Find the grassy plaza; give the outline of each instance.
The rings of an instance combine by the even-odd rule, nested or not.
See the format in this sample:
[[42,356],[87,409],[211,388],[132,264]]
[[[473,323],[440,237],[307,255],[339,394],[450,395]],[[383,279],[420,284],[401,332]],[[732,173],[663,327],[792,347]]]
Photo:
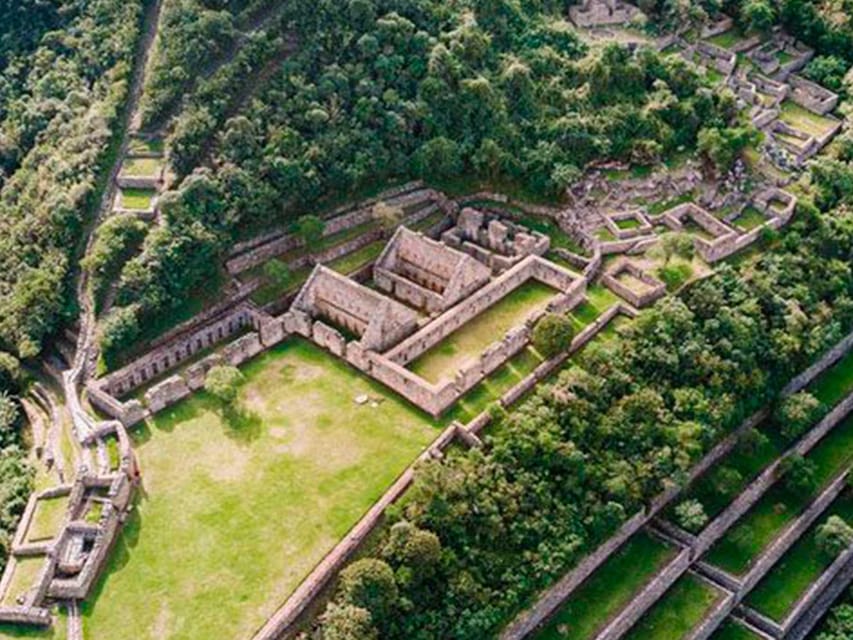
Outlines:
[[[310,571],[440,431],[429,418],[335,358],[304,340],[289,340],[245,365],[238,409],[226,409],[202,392],[163,412],[134,433],[134,448],[143,472],[140,498],[120,537],[102,581],[83,611],[87,637],[112,639],[248,637],[280,605]],[[365,393],[372,401],[360,406],[352,400]]]
[[435,383],[453,376],[457,370],[471,363],[488,346],[501,338],[509,329],[521,325],[532,313],[545,307],[556,293],[554,289],[538,281],[530,280],[520,286],[482,313],[466,323],[410,363],[408,367],[411,371],[430,381]]

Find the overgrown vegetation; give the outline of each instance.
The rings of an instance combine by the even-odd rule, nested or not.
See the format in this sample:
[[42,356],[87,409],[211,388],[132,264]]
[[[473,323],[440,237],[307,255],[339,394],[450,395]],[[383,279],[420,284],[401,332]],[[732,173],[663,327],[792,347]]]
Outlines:
[[[370,612],[380,637],[434,637],[481,638],[494,632],[540,589],[548,585],[615,530],[618,525],[671,482],[677,482],[705,450],[760,406],[771,401],[786,381],[853,326],[853,261],[853,215],[843,209],[823,214],[804,203],[795,222],[774,250],[765,254],[745,276],[728,268],[659,303],[623,331],[624,338],[592,351],[581,365],[564,372],[552,386],[541,389],[489,436],[489,448],[424,464],[405,505],[394,518],[439,535],[443,560],[427,579],[395,582],[399,595],[381,612]],[[410,567],[383,557],[396,575],[410,576]],[[342,592],[337,604],[352,604]]]
[[683,59],[644,50],[637,55],[615,44],[592,54],[563,20],[563,2],[514,3],[467,0],[463,2],[364,0],[309,2],[303,0],[282,6],[277,35],[297,39],[299,46],[240,115],[229,118],[211,146],[208,141],[227,105],[193,102],[177,120],[169,151],[173,166],[185,176],[210,146],[212,169],[195,170],[162,205],[166,225],[148,238],[141,254],[126,265],[119,284],[116,313],[126,321],[109,323],[104,331],[107,360],[139,338],[139,327],[173,312],[200,283],[209,280],[221,254],[239,232],[293,221],[298,215],[388,181],[419,176],[438,183],[466,174],[487,182],[517,184],[545,198],[556,198],[591,160],[629,157],[646,164],[695,143],[700,129],[733,126],[738,115],[732,94],[702,88],[702,77]]

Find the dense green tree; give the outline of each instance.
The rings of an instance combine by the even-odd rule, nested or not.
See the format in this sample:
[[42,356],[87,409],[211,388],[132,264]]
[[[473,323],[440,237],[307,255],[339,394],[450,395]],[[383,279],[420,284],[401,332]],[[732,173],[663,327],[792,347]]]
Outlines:
[[571,319],[564,314],[556,313],[547,313],[539,319],[533,329],[531,339],[534,346],[544,357],[550,358],[566,351],[570,348],[575,332]]

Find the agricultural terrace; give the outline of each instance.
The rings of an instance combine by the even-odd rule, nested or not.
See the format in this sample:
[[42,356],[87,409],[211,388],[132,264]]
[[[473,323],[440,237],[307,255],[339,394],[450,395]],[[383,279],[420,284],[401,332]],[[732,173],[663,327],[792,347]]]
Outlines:
[[764,579],[749,595],[746,600],[747,604],[778,622],[782,621],[791,610],[798,600],[831,563],[833,559],[820,549],[816,537],[817,528],[831,516],[836,515],[848,522],[853,522],[853,496],[849,491],[835,500],[833,504],[781,559]]
[[[351,368],[304,340],[289,340],[244,366],[245,381],[239,390],[239,408],[225,410],[211,397],[202,392],[163,412],[135,433],[134,448],[144,474],[140,499],[124,529],[97,592],[83,611],[87,638],[134,639],[247,637],[257,628],[439,432],[426,417]],[[353,399],[363,394],[371,400],[357,405]]]
[[535,636],[536,640],[590,640],[602,628],[609,618],[620,611],[643,586],[672,559],[675,549],[645,533],[640,533],[627,542],[619,551],[612,556],[580,587],[568,599],[544,629]]
[[758,502],[708,553],[707,559],[714,564],[736,575],[742,575],[750,568],[751,564],[782,530],[791,521],[817,496],[822,488],[853,462],[853,416],[849,416],[822,440],[805,458],[815,464],[815,481],[818,488],[811,492],[796,492],[789,489],[781,482],[774,485]]
[[681,640],[698,624],[702,621],[723,595],[708,582],[689,572],[679,579],[666,593],[624,637],[627,640]]
[[411,363],[409,367],[413,372],[434,383],[454,374],[456,370],[462,368],[477,358],[488,345],[499,339],[510,329],[523,324],[524,320],[535,312],[544,308],[557,292],[549,286],[535,280],[531,280],[523,284],[485,311],[463,325]]

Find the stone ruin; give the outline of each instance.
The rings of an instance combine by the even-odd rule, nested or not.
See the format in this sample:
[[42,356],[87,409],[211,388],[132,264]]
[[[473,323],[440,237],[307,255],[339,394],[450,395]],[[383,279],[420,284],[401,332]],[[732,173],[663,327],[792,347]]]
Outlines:
[[[601,283],[622,298],[637,308],[648,306],[666,294],[666,285],[631,261],[623,258],[615,263],[601,278]],[[625,275],[636,281],[637,286],[632,286],[624,281]]]
[[305,315],[307,320],[322,319],[356,336],[364,349],[383,351],[415,331],[418,324],[418,314],[407,306],[350,279],[322,265],[317,265],[292,305],[292,310]]
[[[776,75],[778,80],[785,80],[790,74],[800,70],[814,57],[814,51],[797,42],[794,38],[777,32],[769,41],[754,47],[746,55],[758,68],[765,75]],[[784,63],[779,59],[782,54],[788,55],[791,59]]]
[[577,27],[590,27],[620,25],[629,23],[636,18],[643,15],[639,8],[622,0],[582,0],[582,2],[569,8],[570,19]]
[[[23,516],[12,545],[12,557],[44,557],[44,564],[33,585],[18,603],[11,607],[0,606],[0,622],[13,622],[46,626],[51,623],[50,606],[54,601],[83,600],[89,596],[104,566],[121,526],[130,508],[138,471],[128,436],[123,426],[114,420],[100,424],[90,437],[101,442],[106,438],[116,437],[119,453],[118,468],[110,469],[108,464],[101,464],[99,470],[91,470],[83,466],[73,485],[62,485],[32,496]],[[33,518],[38,500],[68,496],[68,507],[59,533],[51,540],[28,543],[24,540]],[[0,583],[4,588],[8,586],[15,563],[10,562]],[[99,445],[98,450],[105,454]]]
[[550,249],[550,238],[546,235],[492,214],[470,207],[465,207],[459,213],[456,226],[449,229],[442,234],[442,242],[467,253],[490,267],[494,274],[501,273],[529,255],[543,256]]
[[799,75],[792,75],[787,79],[790,86],[789,96],[791,100],[810,111],[820,115],[825,115],[832,111],[837,107],[839,100],[839,96],[833,92]]
[[374,267],[373,276],[375,285],[381,290],[408,304],[431,313],[443,311],[466,297],[489,280],[490,274],[486,267],[472,257],[441,243],[409,230],[405,227],[400,227],[380,255]]
[[684,50],[682,55],[691,61],[694,61],[694,56],[699,59],[699,62],[705,66],[712,68],[725,75],[731,74],[737,66],[737,54],[733,51],[718,46],[710,42],[700,41],[694,45]]

